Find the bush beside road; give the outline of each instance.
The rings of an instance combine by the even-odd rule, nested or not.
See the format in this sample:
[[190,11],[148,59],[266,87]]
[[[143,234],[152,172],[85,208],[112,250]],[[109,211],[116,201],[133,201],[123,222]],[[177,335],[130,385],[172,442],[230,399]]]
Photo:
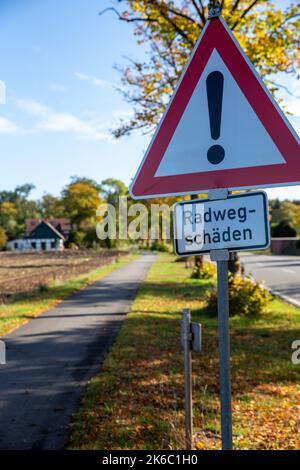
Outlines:
[[[183,368],[183,358],[180,349],[180,325],[182,308],[191,308],[193,320],[203,324],[203,352],[194,356],[193,367],[195,444],[198,449],[220,449],[217,320],[207,314],[205,296],[215,281],[190,279],[191,270],[185,268],[185,264],[176,262],[174,256],[163,254],[152,268],[141,287],[131,312],[126,318],[120,333],[99,374],[91,381],[79,411],[75,416],[70,444],[70,448],[111,450],[116,449],[184,449]],[[291,363],[291,343],[300,336],[300,310],[274,298],[260,316],[231,317],[233,415],[234,448],[239,449],[298,449],[300,440],[300,367]]]

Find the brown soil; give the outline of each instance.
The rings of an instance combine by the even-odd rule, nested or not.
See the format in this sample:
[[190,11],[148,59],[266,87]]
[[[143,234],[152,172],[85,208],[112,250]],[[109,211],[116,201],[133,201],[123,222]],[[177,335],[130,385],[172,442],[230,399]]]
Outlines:
[[115,250],[103,250],[99,251],[91,250],[66,250],[62,252],[13,253],[9,252],[0,253],[0,297],[4,298],[15,294],[32,291],[41,286],[57,280],[68,280],[81,274],[83,274],[116,260],[125,253]]

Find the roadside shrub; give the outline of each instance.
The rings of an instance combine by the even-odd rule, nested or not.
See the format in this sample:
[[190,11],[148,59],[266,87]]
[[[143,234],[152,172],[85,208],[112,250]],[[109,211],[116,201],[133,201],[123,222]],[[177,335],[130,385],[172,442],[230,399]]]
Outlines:
[[0,250],[2,250],[6,247],[7,239],[6,234],[3,228],[1,226],[0,228]]
[[151,250],[154,251],[164,252],[169,253],[171,252],[171,247],[167,243],[159,241],[154,241],[154,242],[151,246]]
[[82,241],[82,245],[86,248],[95,248],[99,243],[99,239],[98,239],[95,226],[88,226],[83,229],[83,233],[84,233]]
[[38,292],[41,293],[45,293],[49,291],[49,286],[46,284],[39,284],[38,287]]
[[79,248],[77,244],[73,242],[70,242],[66,247],[71,250],[79,250]]
[[[247,277],[245,278],[238,275],[234,276],[229,275],[229,316],[237,316],[235,315],[243,316],[256,316],[262,313],[263,310],[271,299],[271,296],[268,291],[264,288],[262,284]],[[208,296],[207,309],[210,314],[217,317],[217,289],[213,289]]]
[[70,232],[68,239],[65,245],[66,247],[67,248],[74,247],[75,244],[77,247],[81,247],[84,236],[85,235],[83,231],[79,230],[74,230]]
[[216,275],[216,267],[212,263],[206,262],[202,262],[201,265],[197,266],[194,267],[191,276],[192,279],[210,279]]

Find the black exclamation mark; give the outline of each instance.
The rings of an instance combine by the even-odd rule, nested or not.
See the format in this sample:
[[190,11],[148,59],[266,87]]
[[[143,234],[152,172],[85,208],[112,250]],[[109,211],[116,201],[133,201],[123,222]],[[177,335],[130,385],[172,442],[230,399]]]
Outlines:
[[[210,125],[211,135],[212,139],[216,140],[220,138],[221,125],[222,109],[223,95],[224,77],[222,73],[218,71],[214,71],[207,76],[206,83],[208,104]],[[212,164],[218,164],[222,162],[225,156],[225,151],[223,147],[219,145],[214,145],[209,148],[207,155],[208,161]]]

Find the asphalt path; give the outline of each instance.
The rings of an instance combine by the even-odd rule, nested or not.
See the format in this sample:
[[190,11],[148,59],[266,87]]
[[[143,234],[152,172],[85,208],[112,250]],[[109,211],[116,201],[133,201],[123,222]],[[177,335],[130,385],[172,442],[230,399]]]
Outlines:
[[239,253],[242,262],[243,262],[247,273],[252,275],[257,281],[264,281],[265,285],[273,292],[289,302],[299,307],[300,307],[300,257],[294,256],[252,254],[250,253],[243,253]]
[[155,258],[154,254],[144,254],[136,260],[118,269],[111,274],[73,295],[51,310],[46,312],[3,338],[7,348],[7,365],[0,365],[0,450],[29,449],[63,449],[68,440],[70,423],[73,413],[77,410],[83,393],[89,379],[99,371],[104,357],[115,338],[125,315],[129,311],[138,288]]

